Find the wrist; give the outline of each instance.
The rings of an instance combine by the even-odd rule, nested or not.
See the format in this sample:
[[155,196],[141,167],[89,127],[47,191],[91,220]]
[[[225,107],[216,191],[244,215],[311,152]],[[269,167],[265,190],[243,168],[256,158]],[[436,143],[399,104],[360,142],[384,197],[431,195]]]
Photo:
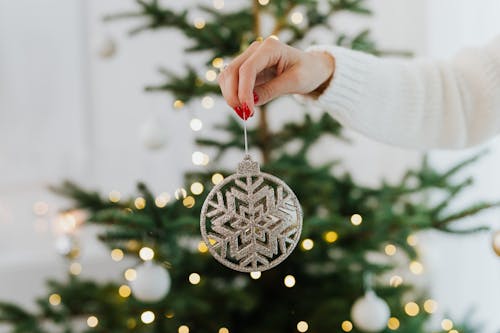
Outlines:
[[306,95],[315,99],[317,99],[329,86],[333,78],[335,71],[336,64],[335,57],[331,54],[327,52],[323,51],[310,51],[311,55],[312,53],[320,65],[320,69],[321,77],[324,77],[326,79],[321,80],[319,85],[313,90]]

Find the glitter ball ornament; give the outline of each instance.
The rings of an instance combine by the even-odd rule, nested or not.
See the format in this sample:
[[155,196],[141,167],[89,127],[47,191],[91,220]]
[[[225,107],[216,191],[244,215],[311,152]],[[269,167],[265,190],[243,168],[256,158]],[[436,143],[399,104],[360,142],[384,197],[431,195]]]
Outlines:
[[134,297],[143,302],[156,302],[162,300],[169,292],[171,284],[171,279],[168,271],[164,268],[150,261],[148,261],[135,268],[136,274],[136,278],[129,283]]
[[492,237],[492,245],[493,249],[497,256],[500,256],[500,231],[495,231]]
[[287,258],[297,245],[300,237],[302,226],[302,210],[297,198],[291,189],[280,179],[269,174],[260,172],[259,164],[246,155],[242,162],[238,166],[236,174],[231,175],[216,185],[208,195],[202,208],[200,223],[202,236],[211,254],[221,263],[232,269],[243,272],[253,272],[267,270],[277,265]]
[[385,301],[377,296],[373,290],[368,290],[363,297],[359,298],[354,304],[351,310],[351,318],[356,328],[364,332],[371,332],[369,333],[379,332],[385,329],[388,320],[390,316],[390,309]]

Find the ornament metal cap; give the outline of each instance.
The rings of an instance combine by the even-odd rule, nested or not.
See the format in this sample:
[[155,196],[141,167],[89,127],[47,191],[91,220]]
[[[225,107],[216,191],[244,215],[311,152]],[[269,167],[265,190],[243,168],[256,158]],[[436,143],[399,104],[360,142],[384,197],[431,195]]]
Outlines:
[[246,154],[244,158],[238,165],[237,169],[237,173],[243,175],[247,176],[258,175],[260,172],[260,167],[258,163],[258,162],[253,161],[250,155]]

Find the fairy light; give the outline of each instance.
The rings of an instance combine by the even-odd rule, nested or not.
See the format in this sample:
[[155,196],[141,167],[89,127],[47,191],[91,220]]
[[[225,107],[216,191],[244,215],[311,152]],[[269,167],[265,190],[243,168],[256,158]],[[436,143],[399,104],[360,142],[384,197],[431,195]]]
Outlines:
[[258,1],[260,5],[265,6],[269,4],[270,0],[260,0]]
[[176,109],[180,109],[184,107],[184,102],[180,100],[175,100],[173,104],[174,108]]
[[136,319],[132,318],[129,318],[126,323],[128,328],[130,329],[134,329],[137,325],[137,323]]
[[222,58],[218,57],[216,58],[214,58],[212,62],[212,66],[215,68],[220,69],[224,67],[224,60]]
[[190,122],[190,127],[192,130],[196,132],[201,130],[203,126],[203,124],[201,120],[197,118],[193,118]]
[[108,197],[109,201],[113,203],[118,203],[121,199],[121,194],[120,192],[116,190],[113,190],[109,192]]
[[351,322],[347,320],[342,322],[341,327],[344,332],[351,332],[353,328],[353,326],[352,322]]
[[57,220],[57,223],[60,229],[63,233],[70,233],[74,232],[77,226],[77,221],[74,215],[70,213],[62,213],[64,214],[60,214]]
[[179,333],[189,333],[189,327],[185,325],[181,325],[180,327],[179,325],[178,332]]
[[122,250],[116,248],[111,251],[111,257],[113,261],[118,262],[122,260],[124,256],[124,254]]
[[175,191],[174,195],[176,199],[177,200],[184,199],[187,195],[187,191],[183,188],[179,188]]
[[392,244],[387,244],[384,249],[386,255],[390,256],[394,256],[396,254],[397,250],[396,246]]
[[56,306],[60,304],[61,302],[61,296],[58,294],[54,293],[49,296],[49,302],[52,306]]
[[270,35],[269,38],[279,41],[280,40],[278,36],[276,35]]
[[420,275],[422,274],[424,270],[423,266],[420,262],[416,261],[412,261],[409,266],[410,271],[414,274],[416,275]]
[[212,175],[211,180],[214,185],[216,185],[223,181],[224,180],[224,176],[223,175],[219,173],[216,173]]
[[306,251],[307,251],[311,250],[314,246],[314,241],[310,239],[304,239],[301,244],[302,248]]
[[200,195],[204,190],[204,185],[199,182],[194,182],[191,186],[190,188],[191,192],[195,195]]
[[201,253],[207,253],[208,251],[208,247],[204,241],[200,241],[198,245],[198,251]]
[[410,302],[406,304],[404,309],[407,315],[413,317],[418,315],[420,311],[420,309],[417,303],[413,302]]
[[82,266],[81,264],[77,262],[74,262],[70,264],[69,268],[69,272],[73,275],[79,275],[82,271]]
[[300,24],[303,22],[303,18],[304,18],[302,13],[300,12],[293,12],[290,17],[291,20],[293,24],[299,25]]
[[213,3],[213,5],[215,9],[219,9],[219,10],[223,8],[224,8],[224,0],[214,0]]
[[191,208],[195,205],[195,201],[194,197],[190,196],[187,196],[187,197],[183,199],[183,205],[187,208]]
[[309,327],[308,323],[305,321],[299,321],[297,324],[297,330],[302,333],[307,331]]
[[139,252],[139,255],[141,259],[145,261],[149,261],[153,259],[154,257],[154,252],[152,248],[148,247],[142,247]]
[[171,197],[169,193],[163,192],[156,198],[155,199],[155,205],[159,208],[164,208],[168,203],[171,199]]
[[284,279],[284,285],[289,288],[291,288],[295,286],[296,281],[294,276],[292,275],[287,275]]
[[443,319],[441,323],[441,326],[443,330],[448,331],[452,329],[454,324],[453,323],[450,319]]
[[457,330],[453,329],[448,332],[449,333],[459,333]]
[[173,316],[175,316],[173,312],[167,312],[165,315],[165,316],[167,319],[171,319],[175,317]]
[[210,160],[209,156],[207,154],[203,154],[203,156],[202,160],[201,165],[205,166],[208,165],[208,164]]
[[357,214],[353,214],[350,219],[350,220],[352,224],[352,225],[357,226],[358,226],[362,223],[362,219],[361,215]]
[[89,316],[87,319],[87,324],[90,328],[94,328],[97,327],[97,326],[99,322],[98,318],[95,316]]
[[397,288],[398,287],[403,283],[403,279],[402,277],[398,275],[395,275],[391,277],[389,281],[390,286],[393,287]]
[[131,288],[129,286],[125,285],[121,285],[118,290],[118,293],[121,297],[126,298],[130,296],[131,294]]
[[208,70],[205,75],[206,80],[211,82],[214,81],[215,81],[217,77],[217,73],[213,70]]
[[144,209],[146,205],[146,200],[142,197],[138,197],[134,200],[134,204],[137,209],[140,210]]
[[329,231],[324,234],[324,238],[327,243],[334,243],[338,238],[338,234],[334,231]]
[[210,109],[213,108],[214,104],[214,100],[213,98],[209,96],[204,96],[201,102],[202,107],[206,109]]
[[46,202],[40,201],[36,202],[35,202],[33,206],[33,212],[38,216],[42,216],[48,213],[49,207],[49,206]]
[[229,329],[225,327],[221,327],[218,332],[219,333],[229,333]]
[[130,268],[125,271],[124,276],[127,281],[134,281],[137,277],[137,271],[136,273],[135,269]]
[[155,314],[151,311],[147,310],[149,311],[144,311],[141,315],[141,321],[145,324],[151,324],[155,319]]
[[204,161],[204,154],[202,152],[196,151],[192,153],[192,163],[195,165],[202,165]]
[[201,276],[197,273],[191,273],[189,276],[189,282],[194,285],[195,285],[199,284],[201,280]]
[[389,318],[388,323],[387,325],[389,329],[393,330],[397,330],[400,326],[400,320],[394,317],[390,317],[392,318]]
[[205,27],[206,23],[205,19],[204,19],[200,17],[199,17],[194,20],[194,24],[195,28],[199,29],[203,29]]
[[250,273],[250,277],[255,280],[259,279],[261,276],[262,275],[260,271],[255,271]]
[[412,234],[413,235],[409,235],[406,240],[408,245],[412,246],[416,246],[418,244],[418,240],[417,236]]
[[434,300],[433,299],[429,299],[425,301],[423,306],[425,311],[430,314],[432,314],[436,312],[438,307],[438,303]]

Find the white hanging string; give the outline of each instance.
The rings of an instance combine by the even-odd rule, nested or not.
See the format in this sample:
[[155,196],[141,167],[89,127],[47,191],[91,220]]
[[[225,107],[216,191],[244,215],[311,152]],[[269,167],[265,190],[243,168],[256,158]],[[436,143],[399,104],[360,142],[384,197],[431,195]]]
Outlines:
[[248,155],[248,145],[247,128],[247,122],[248,121],[244,120],[244,136],[245,150],[245,154]]

